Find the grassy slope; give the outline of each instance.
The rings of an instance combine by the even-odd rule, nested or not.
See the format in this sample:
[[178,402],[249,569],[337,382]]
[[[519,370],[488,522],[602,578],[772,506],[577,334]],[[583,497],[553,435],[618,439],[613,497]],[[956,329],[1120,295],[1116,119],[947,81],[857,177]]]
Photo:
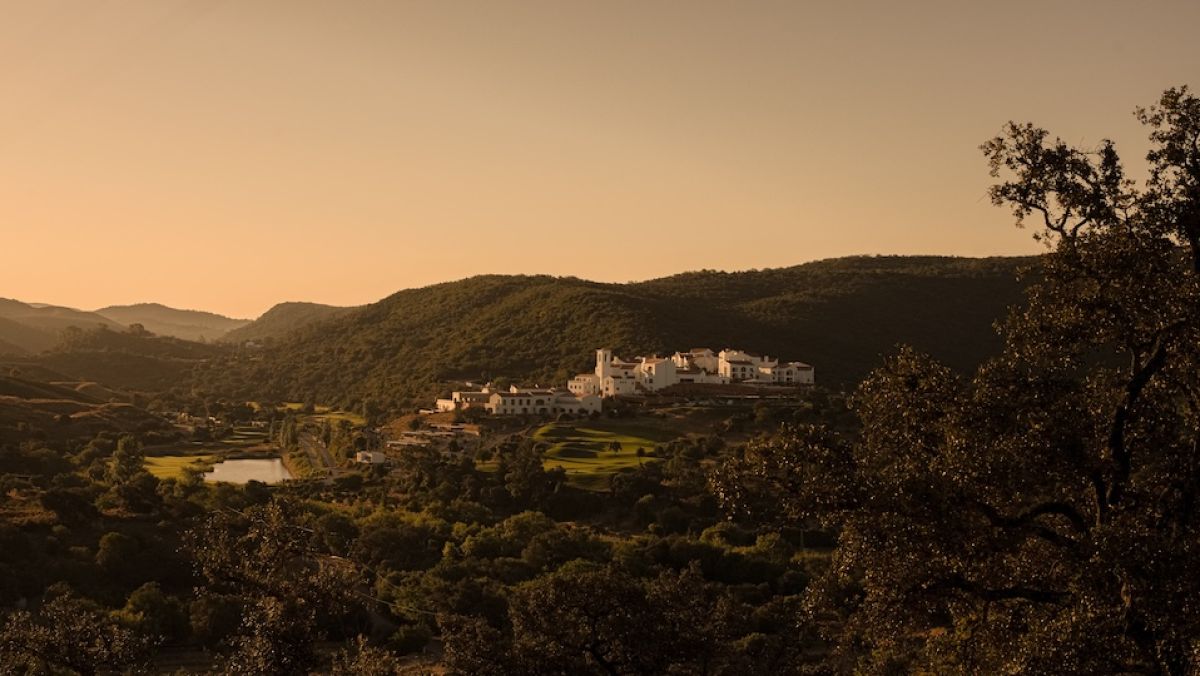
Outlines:
[[136,432],[154,431],[165,432],[169,430],[169,424],[137,407],[128,404],[114,403],[94,404],[75,396],[66,395],[66,398],[31,398],[0,395],[0,444],[26,441],[30,436],[29,429],[41,431],[48,441],[55,442],[90,439],[101,431]]
[[211,464],[217,460],[217,456],[207,455],[174,455],[170,456],[154,456],[146,458],[146,469],[157,478],[162,479],[173,478],[177,479],[182,477],[186,469],[206,471],[210,468]]
[[[596,490],[606,489],[609,476],[613,474],[655,460],[637,457],[637,451],[640,447],[648,453],[658,444],[677,438],[680,434],[662,427],[627,421],[599,419],[580,423],[551,423],[540,428],[532,435],[535,440],[550,445],[545,452],[544,466],[548,469],[561,466],[566,472],[569,481],[581,487]],[[620,451],[615,453],[610,449],[613,442],[620,444]]]

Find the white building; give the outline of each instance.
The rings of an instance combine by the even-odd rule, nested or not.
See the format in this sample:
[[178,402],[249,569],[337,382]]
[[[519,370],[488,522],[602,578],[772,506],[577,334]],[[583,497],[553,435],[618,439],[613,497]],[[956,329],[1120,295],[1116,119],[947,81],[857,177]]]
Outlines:
[[669,359],[656,356],[641,358],[637,361],[628,362],[614,356],[610,349],[603,348],[596,351],[596,366],[593,373],[579,374],[568,383],[568,389],[577,395],[597,395],[603,397],[635,394],[639,392],[655,391],[682,383],[703,383],[726,384],[730,381],[717,373],[715,368],[703,368],[709,364],[702,365],[676,357]]
[[592,394],[579,394],[563,388],[543,389],[524,389],[513,386],[509,392],[493,392],[488,403],[483,407],[491,413],[502,415],[531,414],[557,414],[561,413],[580,414],[588,414],[601,411],[600,397]]
[[387,462],[387,458],[384,453],[375,451],[360,451],[355,453],[355,460],[357,463],[368,464],[384,464]]
[[457,391],[452,393],[452,397],[448,399],[440,398],[436,400],[436,411],[441,412],[449,412],[474,407],[483,408],[490,401],[492,392],[487,386],[478,391]]
[[753,384],[798,385],[811,385],[814,381],[813,367],[803,362],[792,362],[782,363],[777,359],[773,359],[768,356],[758,356],[738,350],[727,349],[721,351],[717,356],[719,373],[729,378],[733,382],[743,382]]
[[498,391],[485,387],[478,391],[453,392],[450,399],[437,399],[437,411],[442,412],[478,408],[493,414],[508,415],[531,414],[535,415],[567,413],[574,414],[587,414],[601,411],[600,396],[586,393],[580,394],[564,388],[521,388],[513,386],[507,391]]
[[601,398],[658,391],[675,385],[698,384],[726,385],[733,383],[792,386],[814,384],[813,366],[800,362],[782,363],[777,359],[726,348],[717,353],[707,348],[695,348],[687,352],[677,352],[670,358],[654,356],[627,362],[614,355],[610,348],[596,350],[595,372],[579,374],[569,381],[566,388],[520,388],[512,385],[507,392],[484,387],[478,391],[455,391],[450,398],[437,399],[436,411],[447,412],[475,408],[502,415],[588,414],[601,411]]
[[808,385],[814,382],[813,366],[800,362],[781,363],[776,359],[762,357],[738,350],[726,349],[716,353],[706,348],[695,348],[687,352],[677,352],[669,359],[656,356],[641,358],[637,361],[626,361],[614,356],[611,350],[603,347],[596,352],[596,366],[593,373],[579,374],[568,383],[568,389],[577,396],[594,395],[607,397],[657,391],[678,384],[727,384],[734,383],[788,385]]

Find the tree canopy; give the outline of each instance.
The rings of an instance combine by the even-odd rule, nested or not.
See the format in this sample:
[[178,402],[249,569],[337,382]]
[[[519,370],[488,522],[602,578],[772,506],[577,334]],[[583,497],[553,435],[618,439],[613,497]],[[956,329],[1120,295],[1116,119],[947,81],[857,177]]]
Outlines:
[[982,147],[997,181],[990,193],[995,204],[1011,208],[1020,224],[1033,221],[1050,250],[1022,308],[1011,313],[1004,325],[1005,349],[967,378],[910,349],[893,357],[860,386],[852,404],[862,423],[861,436],[847,440],[820,428],[798,429],[752,445],[713,482],[726,505],[787,521],[817,522],[840,533],[832,567],[808,594],[815,610],[841,617],[836,653],[849,667],[878,672],[898,668],[948,673],[1190,673],[1200,667],[1200,541],[1196,513],[1200,468],[1200,100],[1185,88],[1167,90],[1157,104],[1136,114],[1150,131],[1149,178],[1140,186],[1129,179],[1113,142],[1077,149],[1030,124],[1012,124]]

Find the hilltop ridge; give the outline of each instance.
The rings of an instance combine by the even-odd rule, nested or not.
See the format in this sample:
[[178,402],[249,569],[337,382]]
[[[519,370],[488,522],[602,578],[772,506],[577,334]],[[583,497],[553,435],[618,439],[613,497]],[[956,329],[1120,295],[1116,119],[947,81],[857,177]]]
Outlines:
[[377,302],[299,326],[259,353],[226,354],[198,373],[208,390],[350,406],[366,401],[391,407],[426,405],[448,382],[502,377],[532,383],[560,382],[588,366],[596,346],[609,346],[622,355],[665,353],[683,346],[738,347],[814,364],[821,384],[838,386],[855,384],[900,343],[913,345],[958,369],[970,369],[1000,345],[992,325],[1022,298],[1016,271],[1036,258],[967,258],[924,256],[867,256],[826,260],[785,268],[730,273],[703,271],[626,284],[593,282],[572,277],[485,275],[397,292]]
[[232,318],[206,311],[178,309],[152,302],[127,305],[114,305],[96,310],[96,313],[123,325],[141,324],[145,329],[155,334],[196,341],[203,340],[210,341],[219,339],[230,331],[249,324],[251,320]]

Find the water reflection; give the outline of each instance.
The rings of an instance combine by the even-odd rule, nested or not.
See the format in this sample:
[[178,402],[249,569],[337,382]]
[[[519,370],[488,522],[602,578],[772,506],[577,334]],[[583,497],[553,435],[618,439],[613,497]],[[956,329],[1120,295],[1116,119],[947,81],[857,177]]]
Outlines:
[[276,483],[293,478],[278,457],[267,459],[231,459],[215,464],[210,472],[204,474],[204,480],[210,482],[225,482],[239,484],[244,484],[252,480],[270,484]]

